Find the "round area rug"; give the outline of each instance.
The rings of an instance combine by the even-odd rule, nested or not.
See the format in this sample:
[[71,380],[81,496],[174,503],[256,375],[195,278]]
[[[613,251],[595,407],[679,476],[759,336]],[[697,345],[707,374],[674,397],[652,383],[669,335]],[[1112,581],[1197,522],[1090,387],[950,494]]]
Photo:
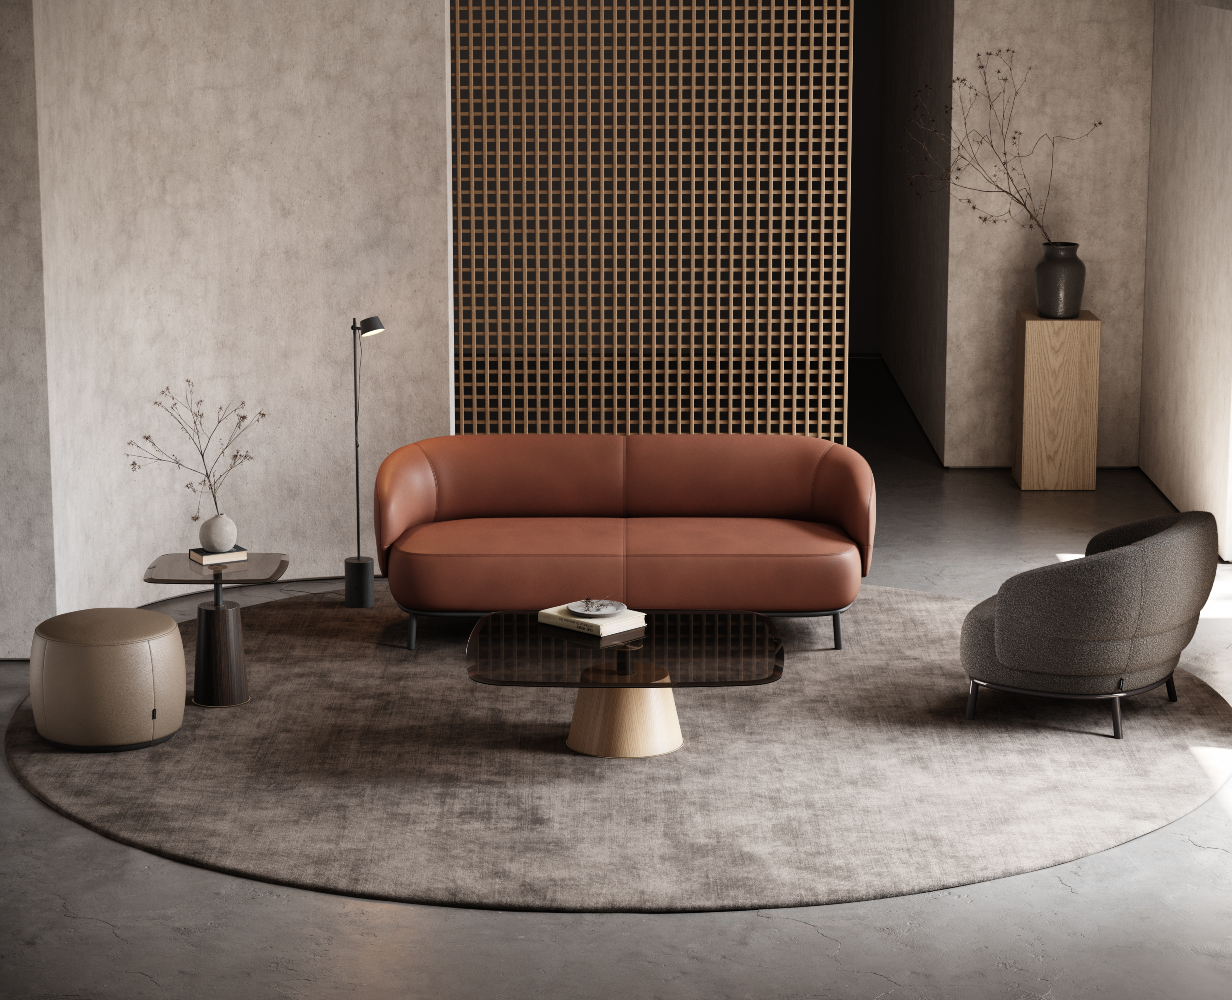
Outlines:
[[[9,765],[27,788],[57,810],[107,837],[178,860],[270,882],[389,900],[501,908],[662,911],[762,908],[850,901],[950,887],[1050,866],[1117,845],[1176,819],[1212,795],[1211,783],[1189,747],[1232,745],[1232,708],[1196,677],[1178,674],[1179,703],[1169,703],[1162,688],[1124,704],[1125,740],[1112,740],[1108,706],[982,692],[976,721],[965,722],[966,680],[958,661],[959,628],[971,601],[868,585],[844,620],[845,649],[832,651],[829,619],[779,620],[788,653],[782,681],[761,687],[676,690],[684,749],[666,756],[636,760],[596,760],[565,747],[575,691],[477,685],[467,678],[462,655],[472,620],[425,619],[415,653],[404,649],[405,620],[382,585],[372,610],[346,610],[340,592],[289,598],[242,611],[251,703],[235,709],[187,708],[182,730],[167,744],[124,754],[78,754],[59,750],[37,737],[28,701],[15,714],[5,738]],[[191,685],[195,627],[182,625]]]

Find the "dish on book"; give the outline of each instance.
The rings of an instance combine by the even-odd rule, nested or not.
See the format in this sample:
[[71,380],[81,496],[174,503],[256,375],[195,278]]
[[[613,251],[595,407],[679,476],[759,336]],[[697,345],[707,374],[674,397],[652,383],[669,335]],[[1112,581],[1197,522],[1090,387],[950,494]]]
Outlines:
[[614,616],[628,610],[623,603],[607,600],[584,600],[574,602],[567,605],[569,611],[579,616],[587,618],[601,618]]

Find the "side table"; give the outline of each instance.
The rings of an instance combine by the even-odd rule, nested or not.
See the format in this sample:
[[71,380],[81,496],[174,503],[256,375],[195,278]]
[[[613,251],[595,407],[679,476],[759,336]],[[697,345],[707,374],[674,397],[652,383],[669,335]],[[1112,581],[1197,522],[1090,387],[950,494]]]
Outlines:
[[1017,314],[1014,381],[1013,475],[1022,490],[1095,490],[1101,321],[1086,309],[1075,319],[1042,319],[1035,310],[1020,310]]
[[242,630],[239,603],[222,600],[222,584],[255,584],[276,582],[284,574],[289,564],[288,557],[281,553],[249,553],[245,561],[205,567],[193,561],[187,553],[170,553],[159,556],[147,569],[143,582],[161,584],[195,584],[212,583],[214,592],[213,601],[200,604],[197,611],[197,630],[193,704],[210,707],[226,707],[244,704],[249,700],[243,658]]

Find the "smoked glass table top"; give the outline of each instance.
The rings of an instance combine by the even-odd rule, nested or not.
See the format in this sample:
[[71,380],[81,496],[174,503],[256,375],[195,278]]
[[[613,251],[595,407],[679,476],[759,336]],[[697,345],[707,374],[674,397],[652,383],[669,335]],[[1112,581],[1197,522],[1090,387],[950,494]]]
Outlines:
[[467,644],[466,659],[469,677],[480,684],[588,688],[745,686],[774,682],[782,676],[784,661],[783,643],[771,620],[751,612],[648,612],[645,628],[602,639],[538,622],[536,612],[504,612],[484,616],[475,627]]
[[214,584],[269,583],[277,581],[286,572],[289,562],[286,554],[249,552],[246,560],[212,566],[203,566],[193,561],[186,552],[162,554],[146,570],[144,582],[162,584]]

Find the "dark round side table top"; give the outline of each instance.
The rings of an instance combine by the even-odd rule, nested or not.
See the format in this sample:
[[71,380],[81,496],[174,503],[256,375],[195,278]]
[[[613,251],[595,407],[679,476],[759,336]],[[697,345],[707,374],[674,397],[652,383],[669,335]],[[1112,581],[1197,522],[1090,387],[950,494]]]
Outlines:
[[281,578],[289,564],[288,555],[281,553],[249,552],[245,561],[204,566],[192,560],[186,552],[162,554],[148,567],[143,578],[145,583],[166,584],[200,584],[211,585],[218,581],[227,584],[242,584],[272,583]]
[[497,685],[589,688],[742,686],[771,683],[781,678],[784,664],[784,645],[771,619],[752,612],[709,612],[663,611],[647,613],[645,628],[607,640],[538,622],[536,612],[501,612],[483,616],[472,631],[465,654],[469,677],[476,682]]

